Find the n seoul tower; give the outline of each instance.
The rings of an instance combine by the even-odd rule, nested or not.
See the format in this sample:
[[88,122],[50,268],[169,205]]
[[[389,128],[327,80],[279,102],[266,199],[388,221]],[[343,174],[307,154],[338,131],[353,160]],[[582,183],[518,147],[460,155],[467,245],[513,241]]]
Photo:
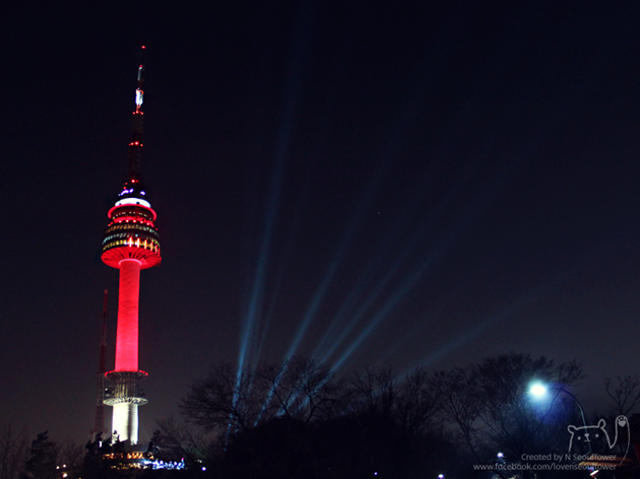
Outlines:
[[[141,162],[143,151],[143,106],[144,66],[142,62],[137,69],[137,86],[135,92],[135,108],[132,114],[132,132],[128,147],[129,170],[128,177],[112,208],[107,211],[109,222],[103,235],[101,259],[105,264],[119,270],[118,308],[115,359],[115,368],[105,375],[113,387],[103,403],[113,407],[111,432],[114,438],[134,444],[138,444],[138,407],[147,403],[139,385],[141,378],[149,374],[139,369],[138,354],[138,322],[140,271],[158,265],[161,261],[159,235],[154,222],[157,216],[150,203],[141,178]],[[147,47],[141,46],[142,54]]]

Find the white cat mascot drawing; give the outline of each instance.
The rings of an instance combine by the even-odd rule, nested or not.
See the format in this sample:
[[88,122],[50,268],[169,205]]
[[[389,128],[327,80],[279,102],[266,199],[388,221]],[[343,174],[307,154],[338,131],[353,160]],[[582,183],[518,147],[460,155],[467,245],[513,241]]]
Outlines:
[[623,415],[618,415],[614,422],[614,434],[612,440],[607,432],[605,419],[600,419],[596,425],[582,426],[569,425],[567,429],[570,435],[568,452],[571,453],[576,444],[588,444],[590,452],[602,454],[613,453],[613,449],[618,445],[624,452],[623,461],[627,454],[630,446],[630,425],[627,417]]

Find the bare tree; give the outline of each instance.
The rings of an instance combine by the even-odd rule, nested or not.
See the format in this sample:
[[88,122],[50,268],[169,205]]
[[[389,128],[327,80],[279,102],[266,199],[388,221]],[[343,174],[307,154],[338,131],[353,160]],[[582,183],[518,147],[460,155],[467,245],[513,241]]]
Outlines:
[[214,368],[206,378],[194,384],[180,405],[181,410],[189,422],[202,427],[207,430],[224,430],[229,424],[236,429],[245,430],[250,427],[251,415],[250,399],[247,394],[249,379],[243,372],[238,379],[230,363],[224,363]]
[[201,461],[207,456],[208,451],[213,439],[186,426],[177,422],[173,417],[157,421],[157,428],[154,432],[150,445],[157,457],[167,460],[178,461],[183,458],[190,463]]
[[180,404],[181,411],[188,421],[209,431],[227,431],[240,432],[247,431],[275,417],[286,417],[307,422],[326,416],[336,403],[336,387],[334,382],[330,380],[329,372],[312,361],[295,358],[285,364],[261,366],[254,371],[242,371],[238,374],[230,364],[224,364],[215,368],[207,377],[193,386]]
[[339,400],[337,393],[340,388],[336,379],[331,376],[328,369],[319,365],[313,360],[298,358],[294,358],[277,367],[271,366],[260,368],[257,373],[257,381],[262,385],[261,390],[266,391],[266,398],[263,404],[261,420],[282,416],[302,421],[306,423],[330,416]]
[[62,444],[60,448],[57,462],[64,465],[68,469],[74,471],[79,471],[82,466],[85,453],[85,447],[70,440]]
[[441,404],[441,400],[437,392],[436,383],[436,379],[432,376],[428,374],[422,369],[418,369],[405,377],[398,387],[397,399],[394,407],[396,419],[402,428],[406,431],[415,435],[423,433],[428,429],[432,429],[436,426],[435,421]]
[[[541,379],[568,387],[581,378],[581,368],[574,362],[557,364],[543,357],[533,358],[527,355],[509,354],[490,358],[468,367],[433,373],[418,370],[404,377],[398,377],[388,370],[366,370],[344,379],[332,376],[328,370],[309,360],[294,359],[284,364],[264,366],[238,374],[230,364],[217,366],[208,377],[193,386],[181,404],[182,412],[188,421],[219,437],[224,433],[225,441],[218,443],[214,461],[226,467],[229,477],[251,477],[268,466],[275,478],[290,474],[292,465],[312,477],[330,469],[356,475],[379,467],[385,469],[390,477],[407,477],[444,463],[464,474],[463,464],[488,463],[495,460],[497,451],[503,451],[508,458],[520,458],[522,453],[547,452],[559,443],[565,452],[568,420],[575,420],[576,408],[562,397],[554,396],[544,415],[563,413],[563,421],[546,421],[527,399],[526,390],[531,379]],[[187,441],[169,425],[161,425],[157,439],[165,441],[165,446],[183,448]]]
[[394,420],[404,431],[416,434],[421,432],[433,425],[439,406],[439,399],[434,386],[434,377],[420,368],[404,377],[396,378],[390,370],[378,370],[368,369],[363,372],[357,373],[351,377],[344,399],[344,404],[349,406],[342,413],[358,415],[363,414],[376,415]]
[[16,431],[14,427],[10,425],[4,425],[0,431],[0,479],[16,479],[18,478],[25,460],[28,443],[24,433]]
[[390,370],[380,370],[366,369],[364,372],[355,374],[351,379],[349,385],[350,413],[356,413],[377,414],[383,417],[389,417],[391,416],[397,393],[397,386],[395,378]]
[[460,367],[446,372],[439,372],[434,375],[434,383],[440,399],[440,408],[442,415],[442,423],[446,425],[448,430],[453,432],[455,439],[459,442],[466,445],[469,451],[477,461],[480,457],[477,450],[477,444],[475,440],[478,430],[477,422],[480,414],[478,406],[481,402],[478,384],[472,380],[470,372]]
[[[444,423],[454,425],[453,432],[466,447],[474,461],[485,463],[495,460],[496,452],[501,451],[509,458],[519,458],[524,452],[529,454],[564,450],[566,446],[566,425],[577,413],[575,405],[557,392],[553,393],[551,403],[546,405],[542,411],[533,405],[527,395],[527,389],[530,381],[535,378],[568,387],[582,377],[581,368],[574,362],[557,364],[545,357],[533,358],[529,355],[507,354],[486,359],[478,364],[437,374],[436,379],[441,397]],[[549,421],[550,415],[563,417],[564,421]]]
[[605,387],[607,394],[612,401],[614,406],[613,414],[629,416],[640,403],[640,375],[627,375],[625,376],[617,376],[614,378],[606,378],[605,383]]

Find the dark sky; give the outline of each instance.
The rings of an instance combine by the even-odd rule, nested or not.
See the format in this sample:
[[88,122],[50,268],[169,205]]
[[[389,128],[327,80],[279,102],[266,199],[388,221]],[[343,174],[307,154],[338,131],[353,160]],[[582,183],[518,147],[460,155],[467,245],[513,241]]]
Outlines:
[[0,405],[5,421],[34,433],[47,428],[56,439],[84,440],[92,424],[102,290],[110,288],[110,367],[113,360],[117,274],[98,260],[106,214],[127,175],[126,154],[139,42],[148,44],[144,176],[161,232],[163,264],[141,275],[141,367],[151,373],[145,387],[151,402],[141,410],[141,435],[148,440],[157,419],[171,415],[190,384],[220,361],[238,362],[242,331],[254,331],[247,345],[247,360],[280,361],[290,353],[325,356],[343,372],[368,365],[391,366],[401,372],[419,365],[439,370],[510,350],[582,362],[588,377],[576,391],[591,408],[601,407],[603,377],[636,372],[640,279],[640,192],[640,47],[638,2],[616,3],[513,2],[500,7],[478,2],[430,4],[307,1],[300,3],[218,2],[205,10],[174,3],[170,10],[131,2],[128,7],[15,7],[4,14],[2,93],[2,303],[0,329]]

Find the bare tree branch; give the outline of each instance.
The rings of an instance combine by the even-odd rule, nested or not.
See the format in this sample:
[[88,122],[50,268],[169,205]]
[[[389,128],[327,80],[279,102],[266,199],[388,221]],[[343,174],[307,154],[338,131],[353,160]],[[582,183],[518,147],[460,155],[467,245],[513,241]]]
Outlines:
[[605,389],[607,394],[614,404],[614,414],[629,416],[640,403],[640,375],[627,375],[625,376],[617,376],[614,378],[605,378]]

